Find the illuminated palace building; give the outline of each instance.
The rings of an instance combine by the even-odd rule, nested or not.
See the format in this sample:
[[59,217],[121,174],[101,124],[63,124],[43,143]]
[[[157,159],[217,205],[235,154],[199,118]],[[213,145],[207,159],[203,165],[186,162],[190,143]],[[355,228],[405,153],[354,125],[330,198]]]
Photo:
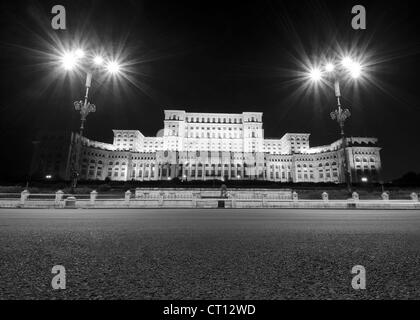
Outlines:
[[176,178],[183,180],[266,180],[280,182],[324,182],[341,183],[345,181],[345,169],[344,157],[347,157],[352,182],[359,182],[363,177],[377,182],[381,168],[380,151],[376,138],[360,137],[347,137],[347,147],[343,149],[341,139],[328,145],[311,147],[309,141],[309,133],[287,133],[280,139],[265,138],[262,120],[263,114],[258,112],[245,112],[236,114],[212,113],[192,113],[176,110],[165,110],[164,129],[159,130],[156,137],[147,137],[137,130],[114,130],[113,144],[94,141],[73,133],[65,136],[43,134],[37,142],[32,163],[32,175],[46,176],[50,175],[57,179],[71,179],[75,161],[79,159],[79,178],[83,180],[143,181],[156,180],[170,180]]

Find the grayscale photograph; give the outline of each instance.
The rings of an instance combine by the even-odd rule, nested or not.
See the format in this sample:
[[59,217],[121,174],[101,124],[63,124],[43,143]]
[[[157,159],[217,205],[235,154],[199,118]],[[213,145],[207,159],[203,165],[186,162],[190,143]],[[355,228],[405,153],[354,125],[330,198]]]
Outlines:
[[7,0],[0,2],[1,137],[0,196],[0,301],[30,300],[130,300],[152,305],[150,319],[256,318],[283,301],[308,300],[420,300],[420,114],[418,78],[420,55],[419,19],[414,1],[256,0],[178,0],[67,1]]

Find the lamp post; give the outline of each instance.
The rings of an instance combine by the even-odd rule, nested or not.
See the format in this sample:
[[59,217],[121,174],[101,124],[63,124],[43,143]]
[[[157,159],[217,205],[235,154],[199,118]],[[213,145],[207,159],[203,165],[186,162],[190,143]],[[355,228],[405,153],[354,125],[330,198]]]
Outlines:
[[334,82],[335,91],[335,95],[337,100],[337,109],[330,113],[331,119],[337,121],[339,125],[340,129],[340,133],[342,142],[343,153],[344,159],[343,164],[344,168],[345,180],[347,187],[348,192],[350,193],[352,192],[351,181],[351,176],[349,170],[349,163],[346,150],[347,146],[347,140],[345,135],[344,126],[345,122],[351,115],[349,109],[343,109],[341,105],[340,99],[341,95],[340,91],[339,80],[336,78]]
[[344,75],[346,71],[350,73],[351,77],[355,78],[355,79],[360,77],[362,68],[360,64],[354,61],[349,57],[342,58],[341,64],[337,63],[336,64],[331,62],[327,63],[324,70],[316,69],[311,70],[310,76],[314,82],[322,79],[325,73],[333,77],[333,83],[337,105],[337,109],[330,113],[330,117],[339,124],[344,160],[343,163],[345,180],[348,192],[352,193],[352,185],[349,161],[347,154],[347,140],[345,135],[344,126],[347,119],[350,118],[351,114],[350,110],[341,106],[340,76]]
[[89,102],[89,93],[92,83],[93,73],[105,65],[105,69],[112,74],[117,74],[120,70],[119,64],[115,61],[110,61],[106,62],[102,56],[87,55],[82,49],[77,49],[76,51],[64,54],[62,60],[63,67],[67,70],[72,70],[79,67],[86,71],[85,94],[84,100],[76,101],[74,103],[74,107],[76,111],[79,111],[81,121],[78,138],[73,139],[73,150],[74,154],[72,157],[72,193],[77,185],[78,178],[80,174],[80,158],[83,136],[86,119],[89,114],[96,112],[96,106]]
[[86,88],[84,100],[76,101],[74,103],[75,110],[80,112],[80,120],[81,120],[78,139],[76,139],[77,142],[75,146],[75,158],[74,158],[72,177],[73,177],[72,184],[72,190],[77,187],[78,178],[80,173],[80,158],[84,128],[87,116],[91,113],[96,112],[96,106],[88,101],[89,95],[89,91],[91,86],[92,78],[92,70],[88,70],[86,74],[86,81],[85,86]]

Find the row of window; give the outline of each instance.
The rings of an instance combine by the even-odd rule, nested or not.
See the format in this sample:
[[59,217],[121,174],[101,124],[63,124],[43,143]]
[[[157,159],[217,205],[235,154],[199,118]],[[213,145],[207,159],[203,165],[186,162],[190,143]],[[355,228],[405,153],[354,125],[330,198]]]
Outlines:
[[[235,124],[239,123],[240,124],[242,123],[242,119],[240,117],[239,119],[235,118],[234,119],[230,118],[226,119],[227,118],[207,118],[201,117],[203,118],[195,117],[186,117],[186,122],[191,122],[214,123],[231,123]],[[253,122],[254,122],[257,120],[253,117],[248,120],[248,121]],[[175,119],[178,120],[180,119]]]
[[[362,159],[358,157],[356,157],[355,160],[355,162],[368,162],[368,159],[366,158],[362,158]],[[369,160],[371,162],[375,162],[375,160],[372,156]]]
[[132,133],[131,135],[125,134],[118,134],[114,136],[117,138],[135,138],[135,137]]

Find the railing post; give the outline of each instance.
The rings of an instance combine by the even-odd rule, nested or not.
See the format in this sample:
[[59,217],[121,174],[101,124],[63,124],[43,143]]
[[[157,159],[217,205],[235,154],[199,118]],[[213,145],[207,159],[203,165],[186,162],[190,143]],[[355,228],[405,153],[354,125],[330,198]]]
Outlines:
[[266,201],[265,201],[267,194],[266,193],[262,193],[262,207],[264,208],[266,205]]
[[412,201],[417,202],[419,201],[419,197],[417,193],[413,192],[410,196]]
[[142,192],[140,188],[136,188],[135,191],[135,196],[136,200],[138,197],[139,199]]
[[96,199],[98,194],[96,190],[93,190],[90,194],[90,203],[93,207],[95,205]]
[[193,192],[192,195],[192,207],[195,208],[197,207],[197,204],[198,192]]
[[234,193],[230,192],[229,195],[229,196],[232,200],[232,208],[236,208],[236,193]]
[[327,192],[323,192],[322,195],[322,200],[326,202],[330,201],[329,200],[329,196]]
[[359,201],[359,194],[357,192],[353,192],[352,195],[352,199],[355,201]]
[[60,204],[63,199],[64,192],[60,190],[58,190],[55,194],[55,205],[60,205]]
[[125,204],[129,205],[131,196],[131,191],[129,190],[128,189],[125,193]]
[[21,193],[20,204],[23,205],[24,205],[28,198],[30,194],[30,192],[29,191],[25,189],[25,191],[24,189]]
[[385,201],[389,200],[389,194],[387,192],[383,192],[381,196],[383,198],[381,199]]
[[163,206],[164,198],[164,194],[165,194],[162,190],[159,194],[159,198],[158,202],[159,206]]

